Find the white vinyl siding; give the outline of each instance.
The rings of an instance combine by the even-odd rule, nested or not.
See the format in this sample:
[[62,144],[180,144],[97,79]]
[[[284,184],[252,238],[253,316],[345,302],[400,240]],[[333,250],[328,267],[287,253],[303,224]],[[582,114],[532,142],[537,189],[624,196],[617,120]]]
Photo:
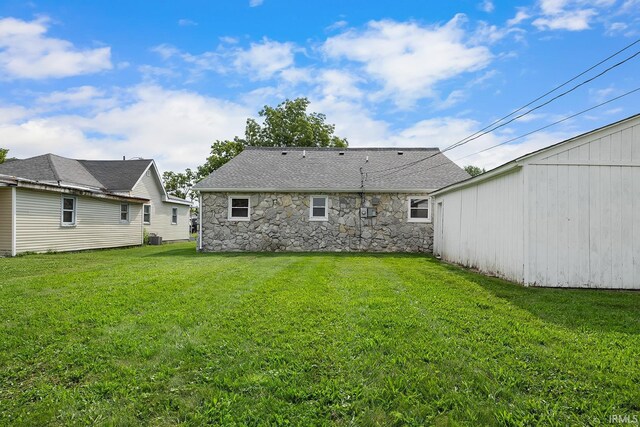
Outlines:
[[76,221],[74,227],[62,227],[61,222],[61,194],[56,192],[38,191],[18,188],[16,194],[16,233],[17,252],[33,251],[37,252],[54,251],[68,251],[99,248],[139,245],[142,239],[141,212],[141,205],[130,204],[130,223],[122,224],[119,219],[121,202],[82,196],[76,196]]
[[0,255],[5,254],[11,254],[12,238],[12,189],[7,187],[3,188],[0,188]]
[[[145,224],[144,227],[149,233],[154,233],[163,238],[163,241],[188,240],[190,236],[189,233],[189,221],[190,207],[186,205],[162,201],[164,195],[155,171],[152,167],[141,179],[132,192],[133,195],[149,199],[150,201],[150,211],[151,219],[150,224]],[[177,226],[171,223],[172,221],[173,208],[178,208],[178,217]]]
[[315,195],[310,197],[309,217],[311,221],[328,221],[328,212],[329,208],[328,203],[328,196],[319,196]]

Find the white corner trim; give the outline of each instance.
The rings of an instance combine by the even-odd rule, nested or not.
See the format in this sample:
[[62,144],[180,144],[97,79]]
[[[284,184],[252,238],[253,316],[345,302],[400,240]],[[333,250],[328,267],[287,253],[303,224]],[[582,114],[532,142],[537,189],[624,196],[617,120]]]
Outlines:
[[12,187],[11,192],[12,203],[11,224],[12,229],[11,234],[11,256],[16,256],[17,246],[17,229],[16,231],[17,223],[17,208],[16,204],[17,198],[17,191],[16,187]]

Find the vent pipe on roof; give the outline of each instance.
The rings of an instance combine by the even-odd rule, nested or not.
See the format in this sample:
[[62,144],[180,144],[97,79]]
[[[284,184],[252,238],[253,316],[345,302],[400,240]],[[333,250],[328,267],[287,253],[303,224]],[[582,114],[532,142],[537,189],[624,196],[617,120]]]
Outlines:
[[306,150],[303,150],[303,158],[306,158]]
[[366,156],[365,163],[368,163],[369,159],[369,156]]

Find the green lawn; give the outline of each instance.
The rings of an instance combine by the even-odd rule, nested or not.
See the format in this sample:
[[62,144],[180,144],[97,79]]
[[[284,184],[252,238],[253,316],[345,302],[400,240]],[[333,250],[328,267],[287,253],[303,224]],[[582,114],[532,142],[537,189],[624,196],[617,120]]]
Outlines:
[[0,259],[0,425],[65,425],[74,424],[137,425],[434,425],[555,425],[608,424],[610,415],[640,415],[640,293],[576,290],[532,289],[485,277],[417,255],[325,254],[196,254],[193,243],[68,254],[30,255],[13,259]]

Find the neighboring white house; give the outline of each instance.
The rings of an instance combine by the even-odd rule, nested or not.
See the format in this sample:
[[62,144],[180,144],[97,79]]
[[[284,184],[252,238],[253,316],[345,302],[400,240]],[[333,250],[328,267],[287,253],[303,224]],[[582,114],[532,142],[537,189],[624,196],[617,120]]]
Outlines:
[[435,210],[434,253],[443,259],[531,286],[640,289],[640,114],[521,157],[476,177],[445,187],[432,194]]
[[48,154],[22,160],[10,160],[0,166],[0,254],[13,255],[25,252],[66,251],[138,245],[143,241],[144,230],[161,236],[166,241],[189,239],[189,202],[168,196],[162,185],[155,163],[151,160],[97,161],[76,160]]

